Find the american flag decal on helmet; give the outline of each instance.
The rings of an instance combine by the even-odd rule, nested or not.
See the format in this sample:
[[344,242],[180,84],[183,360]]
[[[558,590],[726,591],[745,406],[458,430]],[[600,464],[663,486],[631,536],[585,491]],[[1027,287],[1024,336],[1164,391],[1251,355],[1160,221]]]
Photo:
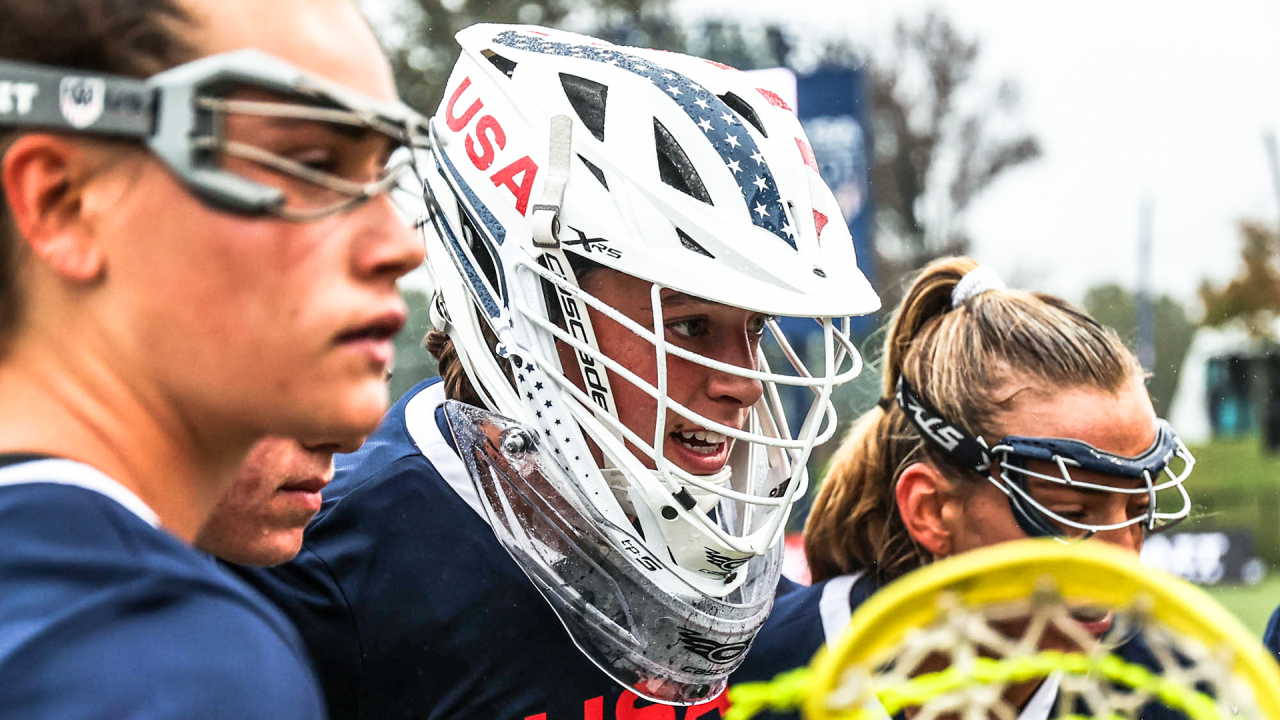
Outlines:
[[703,131],[733,176],[741,191],[753,223],[777,236],[794,248],[796,230],[783,207],[777,184],[757,144],[736,113],[716,95],[687,77],[645,59],[611,47],[568,43],[541,36],[506,30],[494,36],[494,42],[517,50],[597,61],[624,69],[647,79],[670,96]]

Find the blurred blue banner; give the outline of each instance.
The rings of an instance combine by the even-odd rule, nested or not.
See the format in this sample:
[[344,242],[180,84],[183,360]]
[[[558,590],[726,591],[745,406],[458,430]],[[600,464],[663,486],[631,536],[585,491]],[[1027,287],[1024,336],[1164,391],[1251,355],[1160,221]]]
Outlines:
[[[872,145],[870,109],[865,71],[848,68],[829,68],[802,75],[783,69],[751,71],[762,85],[769,88],[794,107],[809,139],[820,173],[835,195],[852,235],[860,269],[872,284],[878,288],[874,234],[874,206],[869,180]],[[789,341],[811,368],[821,366],[821,327],[810,319],[782,318],[780,323]],[[809,405],[808,389],[790,388],[781,393],[793,431],[797,427]],[[857,341],[875,329],[874,318],[864,317],[853,319],[852,333]]]
[[[822,176],[835,195],[853,238],[860,268],[873,286],[877,287],[874,234],[874,206],[869,182],[871,147],[870,109],[864,70],[849,68],[832,68],[795,76],[797,113],[809,139]],[[799,346],[815,340],[820,328],[813,322],[785,318],[782,324],[789,338]],[[854,335],[863,336],[875,328],[872,318],[857,318],[854,322]]]

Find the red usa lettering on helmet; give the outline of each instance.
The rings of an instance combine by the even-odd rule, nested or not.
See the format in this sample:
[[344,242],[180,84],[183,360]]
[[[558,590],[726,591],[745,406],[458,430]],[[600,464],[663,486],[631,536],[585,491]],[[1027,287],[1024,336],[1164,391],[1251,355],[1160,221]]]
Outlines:
[[[474,167],[483,172],[488,171],[497,157],[498,152],[504,150],[507,141],[506,134],[498,120],[493,115],[485,114],[476,121],[474,131],[466,135],[464,143],[467,155]],[[514,195],[516,210],[523,215],[526,211],[538,169],[537,164],[527,154],[500,168],[490,178],[495,187],[504,186]],[[445,108],[445,123],[452,132],[461,132],[470,125],[483,108],[483,100],[477,96],[460,116],[455,112],[458,101],[471,85],[471,79],[466,76],[452,94]]]
[[[583,720],[712,720],[720,717],[731,707],[725,692],[712,700],[683,708],[651,703],[638,704],[641,699],[631,690],[624,690],[617,700],[614,714],[607,717],[605,713],[606,708],[603,695],[583,701]],[[576,718],[548,718],[547,712],[529,716],[523,720],[576,720]]]

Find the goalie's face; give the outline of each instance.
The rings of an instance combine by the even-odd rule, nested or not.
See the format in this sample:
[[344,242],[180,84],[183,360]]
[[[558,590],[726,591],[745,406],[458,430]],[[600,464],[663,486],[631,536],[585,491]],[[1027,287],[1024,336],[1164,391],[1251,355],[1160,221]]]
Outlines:
[[[1031,388],[1010,388],[1006,405],[1010,409],[996,419],[1003,435],[1072,439],[1118,456],[1137,457],[1152,447],[1157,434],[1156,418],[1146,390],[1138,377],[1115,393],[1089,388],[1074,388],[1046,394]],[[1056,534],[1070,538],[1084,537],[1088,532],[1075,525],[1103,528],[1120,525],[1147,514],[1152,500],[1147,492],[1125,492],[1147,487],[1143,479],[1117,477],[1074,467],[1070,471],[1071,482],[1086,483],[1115,490],[1081,488],[1032,476],[1031,472],[1059,478],[1062,470],[1053,461],[1025,460],[1020,466],[1028,472],[1023,485],[1028,495],[1049,512],[1047,521]],[[951,520],[954,554],[1003,541],[1023,538],[1028,534],[1016,520],[1007,495],[995,483],[966,481],[968,485],[954,503]],[[1100,530],[1093,536],[1136,552],[1141,550],[1146,531],[1144,522],[1135,522],[1126,526]],[[999,481],[1001,467],[991,470]],[[1073,524],[1054,521],[1054,515]]]
[[[664,289],[661,293],[663,335],[667,343],[720,362],[747,369],[757,369],[761,340],[768,316]],[[667,397],[715,422],[739,429],[744,427],[750,407],[759,400],[764,390],[761,382],[670,356],[666,360]],[[733,441],[669,409],[665,413],[665,433],[661,450],[667,460],[693,475],[708,475],[720,471],[727,462]],[[654,327],[650,283],[607,268],[593,271],[584,281],[584,289],[649,330]],[[601,352],[614,359],[646,381],[658,386],[657,358],[652,344],[592,308],[591,318]],[[611,371],[609,377],[621,422],[642,438],[653,439],[658,402],[647,393]],[[656,466],[649,456],[628,442],[633,453],[651,468]],[[576,363],[566,362],[564,366],[576,371]]]

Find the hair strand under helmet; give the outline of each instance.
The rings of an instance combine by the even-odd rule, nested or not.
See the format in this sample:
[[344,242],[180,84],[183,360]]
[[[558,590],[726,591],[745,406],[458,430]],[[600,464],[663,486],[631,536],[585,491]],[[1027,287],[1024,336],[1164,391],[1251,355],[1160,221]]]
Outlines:
[[[427,260],[436,294],[432,312],[445,323],[467,377],[488,409],[517,422],[454,408],[455,431],[481,449],[468,455],[496,534],[557,611],[580,649],[616,680],[651,700],[691,703],[718,693],[767,614],[780,568],[781,537],[790,508],[806,489],[805,463],[814,445],[830,437],[837,428],[831,389],[856,375],[862,363],[848,336],[848,317],[876,310],[879,301],[859,271],[847,227],[819,220],[839,215],[833,196],[799,149],[808,145],[794,115],[769,103],[743,74],[693,57],[610,45],[579,35],[532,27],[479,25],[458,34],[463,50],[431,127],[435,160],[425,188],[431,215]],[[663,289],[763,315],[814,318],[822,334],[822,365],[810,370],[772,320],[765,324],[787,367],[735,367],[666,342],[660,296]],[[744,428],[725,426],[686,407],[666,393],[668,357],[760,382],[765,387]],[[727,466],[717,475],[692,475],[662,456],[668,409],[702,429],[734,439]],[[601,266],[649,282],[653,324],[636,322],[585,290],[584,273]],[[629,367],[636,359],[606,357],[595,340],[593,312],[651,344],[658,377],[647,381]],[[619,420],[614,383],[633,384],[658,402],[653,432],[635,432]],[[794,433],[782,411],[778,386],[809,388],[812,406]],[[561,348],[569,348],[576,368],[561,367]],[[629,448],[639,448],[655,471]]]

